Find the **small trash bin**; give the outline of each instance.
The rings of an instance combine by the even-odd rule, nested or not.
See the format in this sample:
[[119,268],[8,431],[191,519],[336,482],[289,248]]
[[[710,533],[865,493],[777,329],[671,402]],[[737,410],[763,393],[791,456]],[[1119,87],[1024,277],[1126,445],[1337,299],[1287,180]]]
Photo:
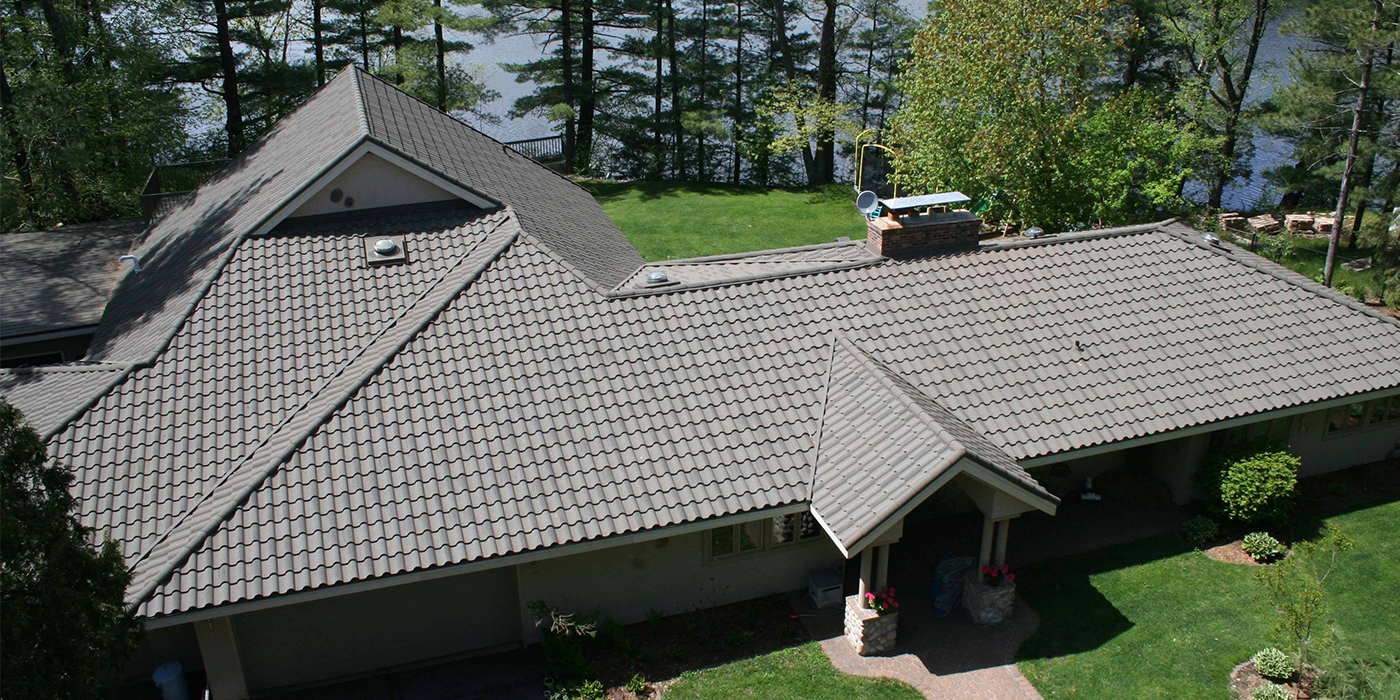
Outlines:
[[160,691],[162,700],[190,700],[186,676],[182,664],[178,661],[172,661],[162,665],[155,670],[152,677],[154,683]]

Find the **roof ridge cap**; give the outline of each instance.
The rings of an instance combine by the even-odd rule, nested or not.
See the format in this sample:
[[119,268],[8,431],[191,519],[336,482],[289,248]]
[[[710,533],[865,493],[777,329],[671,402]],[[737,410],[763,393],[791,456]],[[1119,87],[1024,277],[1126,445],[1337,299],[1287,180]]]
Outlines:
[[[1162,232],[1177,239],[1272,277],[1315,295],[1390,324],[1400,327],[1400,319],[1378,311],[1351,297],[1319,283],[1291,269],[1232,243],[1221,241],[1221,245],[1230,247],[1222,249],[1195,239],[1190,233],[1163,227]],[[1200,235],[1204,232],[1179,220],[1175,225]]]
[[[908,391],[915,391],[934,403],[938,403],[935,399],[913,385],[906,382],[901,382],[892,374],[893,370],[845,336],[840,334],[837,340],[847,346],[848,350],[860,361],[863,368],[880,382],[895,393],[905,408],[918,415],[923,422],[933,428],[941,440],[965,454],[968,452],[968,447],[913,400]],[[907,390],[901,383],[908,385]]]
[[1179,217],[1172,217],[1161,221],[1146,223],[1059,233],[1040,238],[993,241],[982,245],[979,250],[997,250],[1050,245],[1153,232],[1180,221]]
[[701,264],[713,262],[721,262],[741,260],[760,255],[769,255],[777,253],[800,252],[816,250],[850,247],[861,244],[857,241],[849,240],[824,243],[755,250],[744,252],[682,258],[646,262],[642,267],[658,265],[691,264]]
[[[129,569],[133,575],[132,587],[127,592],[125,606],[131,612],[151,596],[213,533],[237,511],[241,504],[341,407],[423,330],[516,240],[520,230],[517,224],[503,233],[501,229],[516,221],[513,212],[506,211],[500,220],[425,291],[333,373],[271,432],[251,449],[205,493],[135,559]],[[197,531],[185,534],[181,527],[201,510],[218,509],[194,525],[201,525]],[[246,470],[249,464],[263,455],[270,446],[274,451],[260,469]],[[156,556],[163,549],[175,550],[158,562]],[[468,263],[484,249],[476,264]],[[156,561],[148,567],[141,564]],[[495,237],[495,245],[487,246]]]
[[[352,82],[352,86],[357,98],[358,110],[357,110],[361,126],[366,137],[370,137],[371,133],[368,116],[368,106],[362,84],[362,78],[361,73],[368,73],[360,69],[358,65],[352,63],[349,68],[353,71],[352,74],[354,78]],[[327,80],[327,85],[331,82]],[[336,77],[340,77],[338,73]]]

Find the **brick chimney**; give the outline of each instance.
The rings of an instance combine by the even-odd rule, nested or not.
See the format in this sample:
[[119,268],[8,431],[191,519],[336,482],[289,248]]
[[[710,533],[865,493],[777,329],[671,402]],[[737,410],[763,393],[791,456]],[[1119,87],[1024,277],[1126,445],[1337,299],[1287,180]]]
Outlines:
[[954,192],[931,195],[884,200],[880,202],[884,215],[868,221],[868,245],[880,255],[890,255],[899,251],[926,246],[977,243],[983,219],[963,209],[947,210],[947,204],[970,201],[964,195]]

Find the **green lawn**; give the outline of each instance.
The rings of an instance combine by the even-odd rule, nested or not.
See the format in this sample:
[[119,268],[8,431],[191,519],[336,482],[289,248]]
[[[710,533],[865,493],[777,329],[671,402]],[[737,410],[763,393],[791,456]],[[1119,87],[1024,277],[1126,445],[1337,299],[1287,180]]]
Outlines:
[[[1230,698],[1226,685],[1230,669],[1263,646],[1280,643],[1272,631],[1273,616],[1250,567],[1217,562],[1198,552],[1188,551],[1174,536],[1165,536],[1041,564],[1026,570],[1017,585],[1041,618],[1040,631],[1019,650],[1019,667],[1046,698]],[[1341,640],[1359,657],[1371,658],[1400,648],[1400,537],[1400,502],[1391,502],[1328,518],[1355,539],[1357,545],[1334,576],[1329,603]],[[1303,531],[1315,531],[1319,521],[1304,524]]]
[[581,180],[627,237],[648,261],[713,255],[832,242],[838,237],[864,238],[865,224],[853,205],[854,194],[848,185],[819,188],[763,188],[677,182],[638,182],[622,183],[592,180]]
[[906,683],[889,679],[862,677],[840,673],[831,664],[816,642],[804,644],[708,669],[686,672],[665,694],[666,700],[721,700],[751,698],[769,700],[918,700],[924,696]]

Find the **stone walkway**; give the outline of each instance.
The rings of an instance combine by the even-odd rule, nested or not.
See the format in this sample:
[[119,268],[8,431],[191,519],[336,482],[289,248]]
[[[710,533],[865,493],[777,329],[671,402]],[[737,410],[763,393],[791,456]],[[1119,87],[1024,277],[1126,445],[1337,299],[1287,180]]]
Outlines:
[[1041,700],[1040,696],[1014,663],[1015,650],[1038,628],[1039,619],[1024,602],[1018,599],[1011,619],[990,628],[977,628],[961,609],[939,620],[926,596],[902,596],[896,654],[860,657],[844,637],[841,608],[816,610],[805,596],[793,595],[792,601],[808,630],[838,670],[855,675],[893,678],[910,684],[931,700]]

